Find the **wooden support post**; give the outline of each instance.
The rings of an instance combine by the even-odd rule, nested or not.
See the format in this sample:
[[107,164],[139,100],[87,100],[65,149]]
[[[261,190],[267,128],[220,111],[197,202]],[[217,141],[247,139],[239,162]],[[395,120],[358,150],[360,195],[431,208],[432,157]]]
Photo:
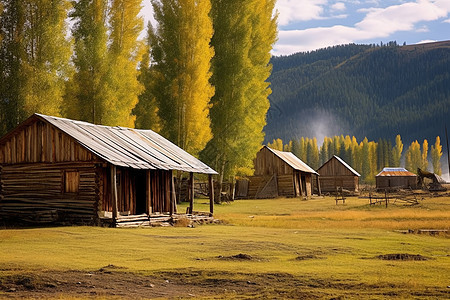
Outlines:
[[111,175],[111,183],[112,211],[112,213],[114,227],[116,222],[118,214],[118,204],[117,185],[116,166],[114,165],[110,165]]
[[149,216],[152,212],[152,208],[151,195],[151,172],[152,171],[148,170],[146,172],[146,212]]
[[176,195],[174,179],[172,170],[170,170],[170,190],[171,188],[170,195],[170,215],[172,216],[175,210],[176,200]]
[[294,197],[297,197],[299,192],[298,185],[298,177],[294,169],[293,178],[293,183]]
[[321,196],[321,188],[320,184],[319,175],[316,175],[316,180],[318,191],[318,196]]
[[299,190],[300,196],[301,198],[304,194],[303,187],[302,179],[301,178],[301,174],[299,171],[298,176]]
[[193,172],[190,173],[189,186],[190,186],[189,191],[189,198],[190,202],[189,213],[191,214],[193,213],[194,195],[194,176]]
[[387,190],[385,190],[385,206],[387,209],[388,205],[388,201]]
[[214,209],[214,187],[213,176],[211,175],[209,175],[208,179],[209,187],[209,191],[210,209],[210,214],[213,215]]

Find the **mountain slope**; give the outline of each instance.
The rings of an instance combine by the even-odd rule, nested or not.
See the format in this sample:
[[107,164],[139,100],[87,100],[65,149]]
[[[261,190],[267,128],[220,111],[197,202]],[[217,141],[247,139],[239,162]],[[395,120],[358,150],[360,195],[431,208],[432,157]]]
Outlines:
[[267,124],[265,128],[266,142],[279,137],[285,141],[300,137],[317,137],[320,144],[324,136],[331,136],[345,134],[354,135],[360,140],[367,136],[371,141],[380,138],[394,139],[395,135],[400,134],[405,142],[426,138],[432,141],[438,135],[442,136],[444,125],[448,117],[450,101],[450,41],[444,42],[405,46],[397,46],[394,42],[382,47],[371,45],[352,45],[338,46],[307,53],[300,53],[289,56],[272,58],[273,72],[270,79],[272,91],[270,98],[271,106],[267,118]]

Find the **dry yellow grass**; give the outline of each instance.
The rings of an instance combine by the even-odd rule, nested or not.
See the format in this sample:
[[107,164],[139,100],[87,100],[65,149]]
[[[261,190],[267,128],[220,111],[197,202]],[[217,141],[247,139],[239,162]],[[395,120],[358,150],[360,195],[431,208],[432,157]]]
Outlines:
[[[407,207],[398,205],[380,206],[370,206],[366,199],[350,198],[343,204],[336,205],[333,197],[326,197],[306,201],[297,199],[243,200],[215,206],[215,217],[224,220],[224,225],[198,226],[192,229],[186,227],[121,229],[86,227],[70,227],[0,230],[0,298],[10,294],[1,291],[2,280],[7,283],[9,276],[26,273],[41,274],[68,272],[75,270],[82,272],[95,272],[108,265],[118,266],[114,271],[184,282],[192,287],[212,286],[205,299],[239,299],[272,298],[291,299],[309,295],[314,298],[384,299],[388,297],[401,299],[418,298],[439,298],[446,294],[450,276],[450,251],[448,235],[435,236],[397,233],[396,229],[450,229],[450,198],[434,198],[423,200],[419,206]],[[397,254],[420,255],[429,259],[425,261],[388,261],[377,259],[378,255]],[[223,283],[247,287],[247,281],[256,281],[258,285],[256,290],[245,290],[245,295],[231,294],[221,289]],[[209,210],[209,201],[200,199],[195,202],[195,210]],[[252,260],[220,259],[235,256],[241,253],[251,256]],[[77,299],[72,295],[63,294],[60,299]],[[184,204],[178,210],[183,211]]]

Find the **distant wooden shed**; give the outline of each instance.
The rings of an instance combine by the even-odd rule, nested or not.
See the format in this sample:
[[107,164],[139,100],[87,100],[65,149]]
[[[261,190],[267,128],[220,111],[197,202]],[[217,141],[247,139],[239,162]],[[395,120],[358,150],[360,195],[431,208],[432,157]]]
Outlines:
[[298,196],[309,197],[312,195],[312,187],[313,183],[312,174],[318,175],[314,170],[292,153],[275,150],[265,146],[258,152],[254,162],[255,171],[253,176],[249,178],[248,198],[273,198],[278,196],[291,197],[300,197]]
[[357,172],[341,158],[335,155],[334,155],[317,170],[320,175],[320,184],[322,192],[333,192],[340,188],[355,192],[359,192],[359,180],[360,174]]
[[417,188],[417,175],[409,171],[404,168],[384,168],[380,173],[376,175],[376,189],[402,188],[413,188],[413,189]]
[[[190,173],[191,183],[193,187],[193,173],[210,174],[210,186],[212,190],[212,175],[217,173],[208,166],[153,131],[96,125],[88,123],[38,114],[34,114],[15,129],[0,139],[0,219],[25,219],[34,221],[53,219],[57,222],[98,225],[104,221],[113,225],[122,217],[132,220],[130,216],[139,215],[141,221],[149,223],[153,215],[172,214],[176,211],[173,171],[178,170]],[[192,188],[190,209],[192,213],[193,193]],[[211,199],[211,214],[213,210],[213,199]]]

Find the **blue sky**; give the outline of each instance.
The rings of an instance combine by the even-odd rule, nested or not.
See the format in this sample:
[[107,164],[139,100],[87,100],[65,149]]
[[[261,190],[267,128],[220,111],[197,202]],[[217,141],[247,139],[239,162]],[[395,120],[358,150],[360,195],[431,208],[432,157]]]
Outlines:
[[[330,46],[350,43],[367,44],[395,41],[400,44],[414,44],[435,41],[450,40],[450,0],[278,0],[276,7],[278,11],[278,27],[279,31],[278,40],[272,52],[275,55],[287,55],[298,52],[314,50]],[[143,12],[146,20],[151,19],[151,9],[149,0],[145,0]]]

